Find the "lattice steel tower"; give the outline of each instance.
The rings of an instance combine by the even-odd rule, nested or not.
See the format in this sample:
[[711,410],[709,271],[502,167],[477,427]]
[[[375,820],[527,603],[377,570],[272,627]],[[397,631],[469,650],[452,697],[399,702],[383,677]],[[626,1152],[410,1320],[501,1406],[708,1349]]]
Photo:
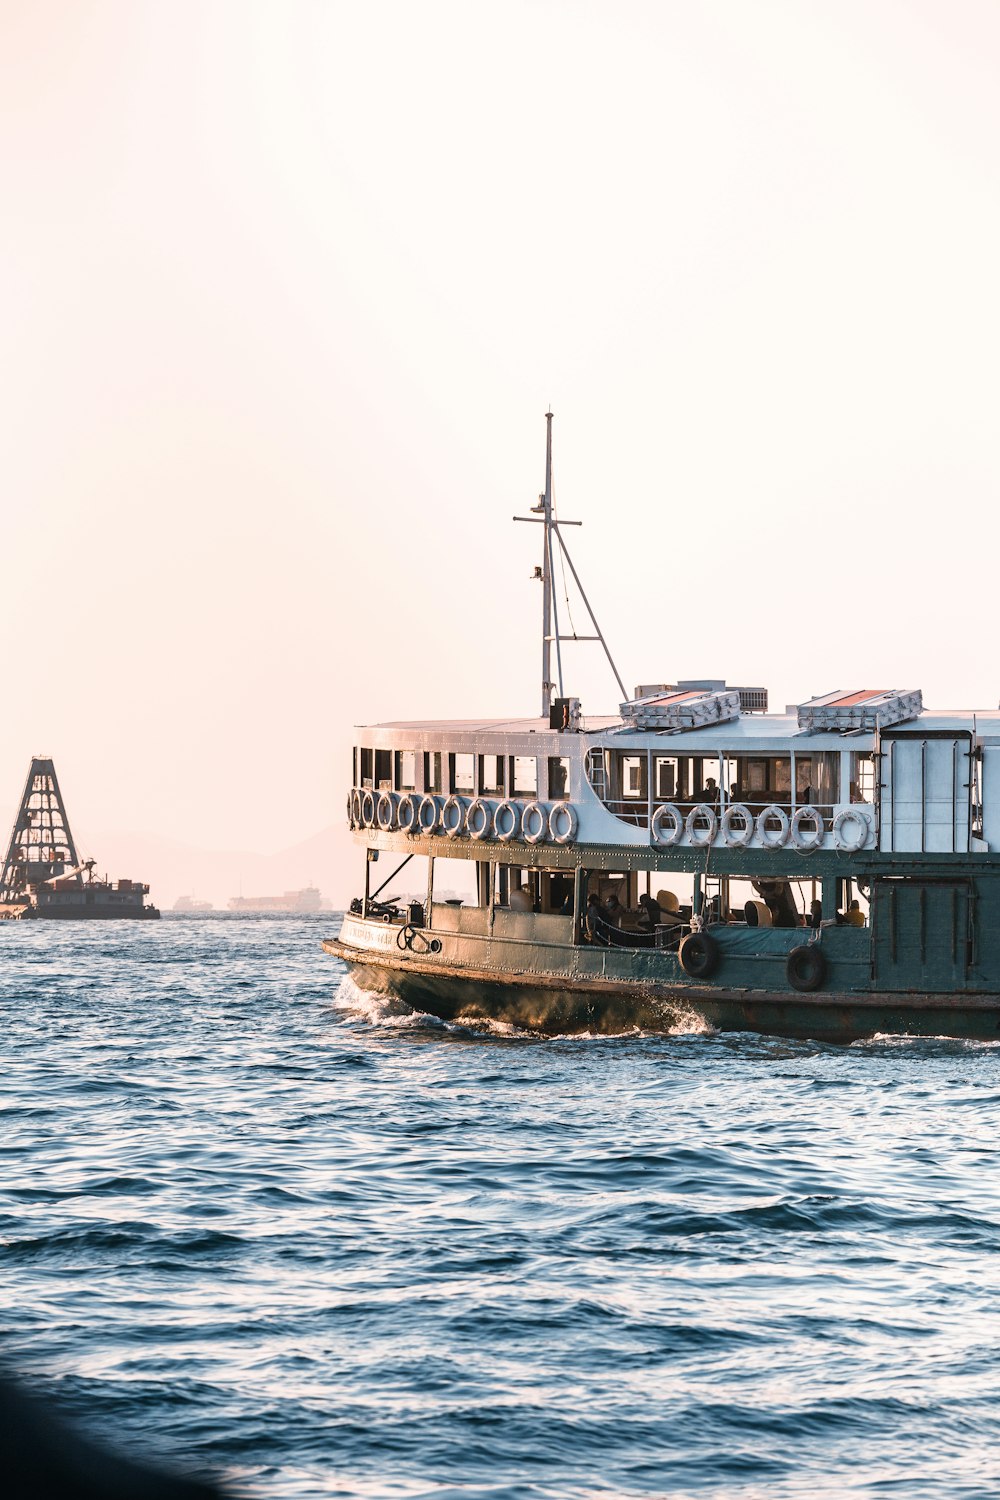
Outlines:
[[29,884],[78,875],[81,868],[65,811],[53,760],[35,757],[32,761],[13,829],[0,883],[0,901],[10,901],[22,896]]

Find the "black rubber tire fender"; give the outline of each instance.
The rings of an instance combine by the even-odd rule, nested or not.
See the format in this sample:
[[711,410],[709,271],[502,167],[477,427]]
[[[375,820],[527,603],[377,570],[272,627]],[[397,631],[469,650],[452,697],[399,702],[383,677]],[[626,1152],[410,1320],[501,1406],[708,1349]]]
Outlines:
[[715,970],[718,964],[720,955],[718,944],[710,935],[702,931],[691,933],[684,938],[680,945],[678,952],[679,961],[686,974],[693,978],[700,979],[708,978]]
[[786,962],[786,977],[793,988],[801,992],[813,992],[821,988],[826,976],[827,965],[822,951],[817,943],[799,945],[789,952]]

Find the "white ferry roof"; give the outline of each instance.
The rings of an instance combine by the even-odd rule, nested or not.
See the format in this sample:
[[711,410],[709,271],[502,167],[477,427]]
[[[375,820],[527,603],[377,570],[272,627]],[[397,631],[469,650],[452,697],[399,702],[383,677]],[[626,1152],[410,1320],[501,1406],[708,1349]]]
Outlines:
[[[872,731],[807,730],[799,727],[796,707],[787,713],[745,714],[729,722],[682,730],[635,729],[616,714],[583,716],[579,739],[610,738],[638,745],[710,745],[736,749],[741,745],[771,748],[780,742],[794,741],[800,746],[868,746],[875,740]],[[575,735],[550,728],[548,720],[540,717],[500,718],[388,721],[356,727],[356,733],[410,734],[426,744],[431,736],[442,749],[459,739],[469,746],[479,738],[539,736],[553,743],[566,743]],[[891,733],[919,735],[923,731],[967,733],[974,730],[979,738],[1000,739],[1000,709],[979,710],[925,709],[917,717],[891,727]]]

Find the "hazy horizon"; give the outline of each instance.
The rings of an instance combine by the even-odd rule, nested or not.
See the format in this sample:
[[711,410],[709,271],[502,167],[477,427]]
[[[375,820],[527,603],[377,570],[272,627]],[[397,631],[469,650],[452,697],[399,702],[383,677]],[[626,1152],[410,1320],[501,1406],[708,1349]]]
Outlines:
[[[982,3],[946,14],[930,3],[845,4],[825,13],[792,5],[512,4],[501,13],[451,4],[365,8],[307,3],[57,3],[5,7],[0,100],[10,148],[0,168],[7,358],[3,365],[8,730],[0,739],[0,829],[5,839],[32,753],[54,756],[74,827],[260,854],[292,849],[331,828],[330,895],[343,901],[354,857],[343,821],[353,723],[534,713],[538,704],[536,533],[511,524],[542,488],[545,408],[554,408],[556,494],[562,515],[585,521],[571,546],[627,685],[707,675],[768,687],[776,707],[840,686],[920,687],[929,706],[996,707],[1000,680],[981,643],[993,623],[986,579],[1000,466],[993,430],[998,405],[1000,13]],[[581,646],[568,655],[568,684],[590,712],[613,710],[618,693],[598,653]]]

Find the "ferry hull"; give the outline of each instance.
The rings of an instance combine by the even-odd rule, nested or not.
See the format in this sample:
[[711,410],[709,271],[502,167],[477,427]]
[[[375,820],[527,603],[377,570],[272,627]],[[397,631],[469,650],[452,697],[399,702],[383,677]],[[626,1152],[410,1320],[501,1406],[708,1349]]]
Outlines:
[[322,944],[326,952],[341,959],[360,988],[395,998],[415,1009],[453,1023],[500,1021],[543,1035],[618,1034],[636,1029],[667,1032],[704,1026],[723,1031],[748,1031],[793,1039],[808,1039],[843,1044],[881,1034],[921,1037],[941,1036],[984,1041],[1000,1040],[1000,996],[961,994],[824,992],[809,994],[670,985],[653,981],[612,980],[580,975],[511,973],[500,976],[458,965],[375,954],[329,939]]

